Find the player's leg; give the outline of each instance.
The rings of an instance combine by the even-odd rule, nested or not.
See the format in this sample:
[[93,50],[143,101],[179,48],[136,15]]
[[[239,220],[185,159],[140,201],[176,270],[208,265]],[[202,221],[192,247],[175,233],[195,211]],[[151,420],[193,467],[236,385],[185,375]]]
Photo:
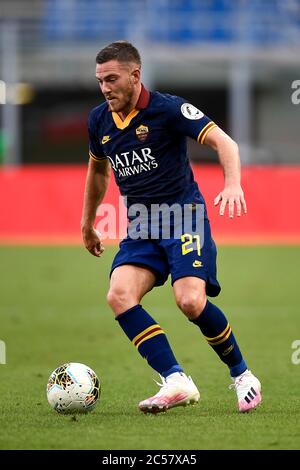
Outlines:
[[235,377],[246,371],[247,367],[233,334],[228,320],[220,309],[206,298],[206,284],[205,280],[195,277],[185,277],[175,281],[173,287],[176,303],[181,310],[188,318],[191,321],[199,327],[205,338],[215,351],[223,362],[229,367],[231,376]]
[[147,268],[134,265],[123,265],[115,268],[111,276],[110,288],[107,297],[108,302],[116,316],[116,319],[127,336],[136,348],[143,358],[146,358],[148,364],[162,376],[166,377],[172,373],[177,372],[182,372],[182,368],[177,362],[169,344],[166,335],[158,323],[144,310],[140,304],[142,298],[154,285],[156,281],[155,274]]
[[107,300],[115,315],[117,316],[140,303],[140,302],[144,295],[152,289],[156,281],[156,277],[153,271],[140,266],[125,264],[114,269],[111,275],[110,282],[110,287],[107,296]]
[[176,303],[189,320],[199,327],[206,340],[215,351],[219,357],[229,368],[230,374],[234,381],[234,386],[238,396],[238,402],[239,410],[243,412],[256,407],[261,401],[261,385],[257,378],[249,371],[241,353],[229,323],[223,312],[206,298],[206,281],[200,278],[194,277],[185,277],[179,279],[174,282],[173,287]]
[[206,299],[206,295],[213,297],[217,296],[221,289],[216,277],[216,259],[217,253],[216,246],[211,236],[210,226],[206,212],[205,205],[201,203],[201,197],[199,193],[187,197],[184,210],[191,211],[193,221],[184,226],[181,237],[177,238],[162,240],[160,244],[163,248],[168,259],[176,301],[179,306],[186,316],[198,326],[208,342],[216,352],[220,358],[230,368],[230,373],[233,378],[238,397],[240,411],[245,411],[254,407],[261,401],[260,390],[260,383],[248,370],[230,326],[223,312],[216,306]]
[[152,271],[143,267],[132,265],[123,265],[116,268],[112,273],[110,287],[107,298],[109,304],[116,315],[116,319],[127,336],[138,350],[142,357],[146,359],[149,365],[161,375],[163,383],[160,391],[155,395],[143,401],[138,405],[143,412],[158,412],[174,406],[197,402],[199,398],[199,393],[192,381],[185,376],[173,353],[166,336],[162,329],[148,313],[140,305],[141,298],[155,285],[156,277]]

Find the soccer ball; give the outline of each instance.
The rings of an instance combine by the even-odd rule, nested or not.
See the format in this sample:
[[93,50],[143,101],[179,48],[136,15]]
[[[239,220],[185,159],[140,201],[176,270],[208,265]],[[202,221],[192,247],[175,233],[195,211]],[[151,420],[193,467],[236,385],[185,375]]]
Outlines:
[[101,387],[99,379],[94,371],[89,367],[80,363],[66,363],[55,369],[50,376],[47,385],[47,398],[50,405],[53,409],[60,413],[84,413],[92,410],[95,406],[100,396],[101,391]]

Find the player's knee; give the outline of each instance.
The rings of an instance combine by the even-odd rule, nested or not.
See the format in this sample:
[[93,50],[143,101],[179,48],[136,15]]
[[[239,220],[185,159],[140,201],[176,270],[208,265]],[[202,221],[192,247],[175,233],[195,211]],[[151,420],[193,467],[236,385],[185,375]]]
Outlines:
[[206,295],[202,294],[197,291],[194,291],[187,294],[183,294],[176,298],[177,305],[187,317],[191,320],[197,318],[204,308],[206,303]]
[[107,295],[107,301],[110,306],[116,315],[124,312],[138,303],[138,300],[133,298],[133,297],[127,289],[122,287],[116,288],[111,288]]

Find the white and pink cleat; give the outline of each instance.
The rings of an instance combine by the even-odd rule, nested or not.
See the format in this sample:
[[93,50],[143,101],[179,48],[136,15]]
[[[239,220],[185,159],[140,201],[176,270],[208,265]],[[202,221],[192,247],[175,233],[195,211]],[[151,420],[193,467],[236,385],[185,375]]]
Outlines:
[[261,390],[261,384],[259,380],[252,374],[250,370],[246,370],[245,372],[238,376],[233,379],[234,383],[229,386],[229,388],[234,388],[237,394],[238,402],[237,406],[238,406],[239,411],[244,413],[256,408],[262,401]]
[[177,406],[184,406],[197,403],[200,398],[200,394],[192,379],[181,372],[177,372],[172,374],[165,379],[162,376],[162,384],[156,382],[161,388],[157,394],[139,403],[139,409],[145,413],[156,413],[165,411],[170,408]]

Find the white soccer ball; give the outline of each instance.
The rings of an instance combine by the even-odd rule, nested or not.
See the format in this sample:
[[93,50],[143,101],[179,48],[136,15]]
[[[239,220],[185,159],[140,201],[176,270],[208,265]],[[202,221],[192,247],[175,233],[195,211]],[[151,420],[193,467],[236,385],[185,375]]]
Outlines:
[[53,409],[60,413],[84,413],[92,410],[99,399],[101,391],[101,387],[99,379],[94,371],[89,367],[80,363],[66,363],[55,369],[50,376],[47,385],[47,398],[50,405]]

